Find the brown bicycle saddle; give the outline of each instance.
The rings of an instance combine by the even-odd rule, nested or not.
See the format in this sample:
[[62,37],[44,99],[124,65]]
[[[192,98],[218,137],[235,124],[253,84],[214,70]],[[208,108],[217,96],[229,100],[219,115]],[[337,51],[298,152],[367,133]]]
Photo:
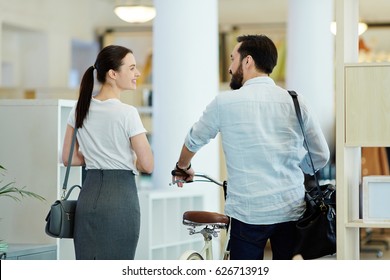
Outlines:
[[226,227],[229,223],[229,219],[226,215],[214,212],[200,211],[188,211],[183,214],[183,223],[188,224],[188,223],[205,224],[224,224]]

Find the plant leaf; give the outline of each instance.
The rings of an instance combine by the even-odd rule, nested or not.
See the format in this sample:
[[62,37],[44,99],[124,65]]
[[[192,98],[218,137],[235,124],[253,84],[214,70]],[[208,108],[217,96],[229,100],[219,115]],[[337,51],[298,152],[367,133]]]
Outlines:
[[37,199],[41,201],[47,200],[43,197],[33,192],[31,192],[24,189],[27,187],[19,188],[18,188],[14,186],[15,182],[11,182],[0,188],[0,197],[3,196],[11,198],[16,201],[20,201],[22,197],[23,198],[26,197],[31,197]]
[[[43,197],[33,192],[29,191],[25,189],[27,187],[23,187],[21,188],[15,187],[15,182],[10,182],[1,187],[0,188],[0,196],[8,197],[16,201],[20,201],[21,199],[22,198],[27,197],[31,197],[37,199],[41,201],[47,200]],[[6,171],[6,168],[1,165],[0,166],[0,171]],[[4,182],[0,179],[0,183]],[[5,174],[0,174],[3,175]]]

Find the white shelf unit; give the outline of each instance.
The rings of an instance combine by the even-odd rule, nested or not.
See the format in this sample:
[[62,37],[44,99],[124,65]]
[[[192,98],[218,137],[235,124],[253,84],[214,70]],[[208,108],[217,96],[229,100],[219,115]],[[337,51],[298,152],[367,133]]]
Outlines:
[[[57,244],[57,259],[74,259],[73,239],[55,239],[46,235],[44,229],[46,216],[52,203],[60,197],[66,168],[59,162],[68,115],[76,102],[72,100],[13,100],[0,100],[0,129],[1,133],[0,156],[0,163],[8,170],[2,179],[6,182],[15,181],[18,187],[26,186],[27,190],[35,192],[44,197],[47,201],[43,202],[30,198],[23,198],[21,202],[17,202],[3,197],[0,206],[0,239],[10,243],[53,244]],[[72,167],[67,187],[81,183],[81,167]],[[78,192],[74,192],[73,197],[77,197]]]
[[203,236],[199,234],[190,236],[188,232],[187,227],[182,224],[182,216],[185,211],[192,210],[204,210],[206,191],[201,188],[186,186],[182,189],[173,186],[174,189],[166,189],[140,190],[139,194],[141,210],[141,229],[139,242],[136,255],[136,259],[147,260],[147,259],[164,260],[171,260],[178,259],[183,252],[190,249],[199,250],[203,247]]
[[338,191],[338,214],[337,259],[359,259],[360,253],[360,228],[390,228],[390,223],[385,221],[368,221],[360,218],[362,207],[360,198],[361,170],[361,147],[386,147],[390,146],[389,132],[387,128],[389,124],[390,96],[390,63],[345,63],[343,67],[343,94],[338,96],[337,120],[339,127],[337,135],[338,159],[336,166],[338,171],[336,176]]
[[[390,90],[390,63],[353,63],[345,65],[345,142],[344,146],[346,151],[358,151],[357,155],[361,156],[359,152],[361,147],[385,147],[390,146],[390,134],[388,128],[390,117],[390,95],[388,94]],[[356,216],[356,206],[361,209],[364,205],[360,205],[356,195],[351,195],[350,207],[355,211],[348,218],[347,227],[358,228],[362,227],[379,228],[390,228],[390,223],[373,221],[364,221],[360,218]],[[359,193],[360,175],[359,178],[354,178],[351,187],[351,193]],[[346,175],[352,175],[346,171]]]

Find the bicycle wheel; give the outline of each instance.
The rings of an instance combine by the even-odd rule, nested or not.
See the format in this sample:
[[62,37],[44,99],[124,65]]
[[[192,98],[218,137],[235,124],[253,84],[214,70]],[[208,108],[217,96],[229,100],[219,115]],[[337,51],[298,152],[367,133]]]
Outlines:
[[180,257],[180,260],[204,260],[202,256],[197,252],[193,250],[187,250],[189,251],[185,251]]

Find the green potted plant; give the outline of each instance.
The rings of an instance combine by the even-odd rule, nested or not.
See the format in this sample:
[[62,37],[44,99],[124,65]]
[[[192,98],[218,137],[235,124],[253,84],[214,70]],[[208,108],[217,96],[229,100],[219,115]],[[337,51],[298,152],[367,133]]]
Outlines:
[[[3,180],[0,180],[0,198],[3,197],[8,197],[16,201],[20,201],[22,198],[27,197],[32,197],[42,201],[46,200],[45,199],[45,198],[33,192],[31,192],[25,189],[26,187],[19,188],[15,186],[15,182],[9,182],[2,186]],[[7,171],[4,167],[0,165],[0,173],[3,177],[4,175],[4,171]]]
[[[7,197],[12,199],[16,201],[21,201],[21,199],[27,197],[31,197],[44,202],[45,198],[33,192],[26,190],[26,186],[21,188],[15,186],[15,182],[14,181],[7,183],[3,183],[3,179],[0,179],[0,198],[3,197]],[[0,240],[0,253],[6,251],[7,247],[7,243],[3,242],[3,240]],[[6,170],[1,164],[0,167],[0,175],[3,176]]]

